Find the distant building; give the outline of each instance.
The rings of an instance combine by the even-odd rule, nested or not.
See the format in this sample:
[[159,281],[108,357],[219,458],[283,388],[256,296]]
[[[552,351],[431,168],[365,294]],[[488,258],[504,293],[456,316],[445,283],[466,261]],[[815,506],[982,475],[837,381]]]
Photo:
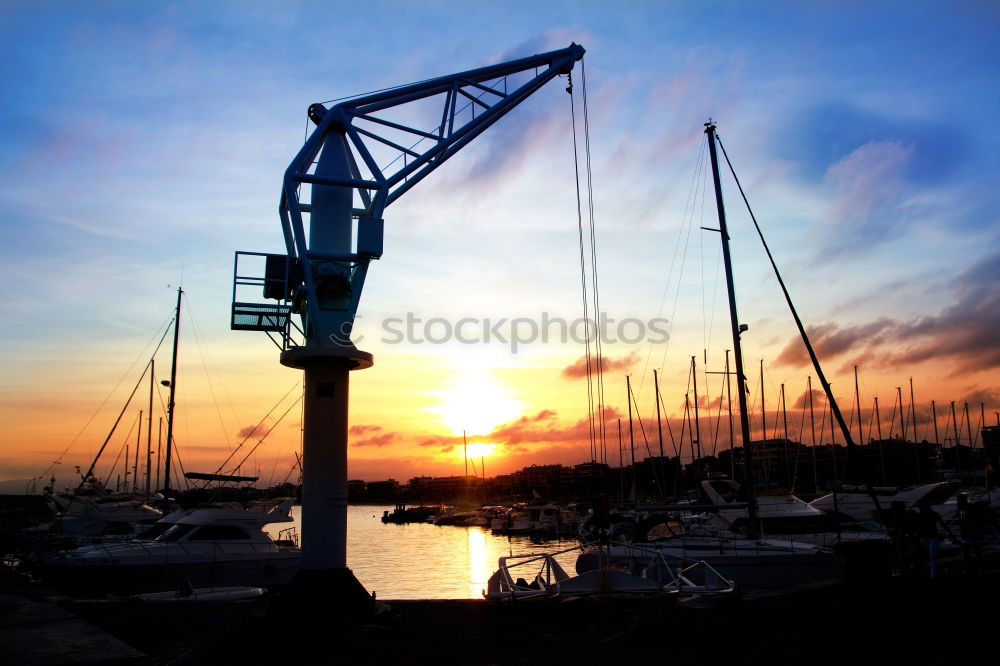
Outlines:
[[367,499],[367,485],[365,481],[361,480],[347,480],[348,499],[351,501],[361,501]]
[[369,482],[367,485],[367,499],[370,501],[383,502],[394,502],[399,498],[400,492],[400,482],[390,478],[389,480]]

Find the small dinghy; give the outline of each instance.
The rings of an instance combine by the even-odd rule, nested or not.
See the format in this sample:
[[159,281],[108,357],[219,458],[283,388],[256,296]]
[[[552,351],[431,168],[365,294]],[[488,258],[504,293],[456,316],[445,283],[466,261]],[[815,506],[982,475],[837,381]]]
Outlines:
[[[691,596],[732,594],[736,589],[735,582],[726,578],[704,561],[687,560],[681,563],[668,563],[659,552],[648,550],[649,562],[638,575],[621,567],[608,566],[609,558],[604,559],[605,566],[570,577],[555,558],[581,548],[575,547],[553,553],[515,555],[499,558],[499,568],[491,577],[482,595],[489,600],[507,600],[538,597],[558,597],[601,595]],[[538,569],[529,583],[523,573],[532,569],[528,565],[538,565]]]
[[145,602],[228,602],[239,601],[257,598],[263,596],[266,592],[265,588],[259,587],[237,586],[193,588],[188,585],[179,590],[141,594],[131,596],[130,600]]

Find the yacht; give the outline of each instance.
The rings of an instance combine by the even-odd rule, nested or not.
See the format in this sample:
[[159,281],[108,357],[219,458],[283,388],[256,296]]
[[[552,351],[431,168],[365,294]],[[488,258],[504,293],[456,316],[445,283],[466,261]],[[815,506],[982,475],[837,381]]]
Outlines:
[[157,525],[155,538],[142,538],[84,546],[31,564],[37,576],[53,587],[79,595],[108,594],[135,594],[179,589],[185,587],[244,586],[274,587],[288,583],[299,568],[300,554],[293,531],[283,531],[278,540],[274,539],[263,529],[267,524],[293,522],[290,512],[295,498],[287,498],[269,510],[263,507],[247,509],[227,507],[205,507],[174,512]]

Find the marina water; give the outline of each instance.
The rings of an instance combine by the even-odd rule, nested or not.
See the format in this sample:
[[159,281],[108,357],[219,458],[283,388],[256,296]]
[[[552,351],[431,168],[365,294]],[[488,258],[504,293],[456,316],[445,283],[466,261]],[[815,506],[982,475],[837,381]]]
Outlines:
[[[369,592],[376,592],[378,599],[452,599],[481,598],[489,578],[496,569],[499,557],[510,555],[552,552],[574,547],[578,542],[574,535],[541,541],[526,537],[512,537],[493,535],[488,528],[477,527],[437,526],[429,523],[385,524],[381,522],[382,511],[394,509],[391,505],[350,505],[348,509],[348,532],[347,555],[348,566]],[[556,558],[572,576],[578,552],[570,552]],[[523,573],[515,569],[516,574],[530,580],[538,570],[539,563],[523,566]],[[280,530],[290,527],[290,523],[275,523],[265,527],[275,537]],[[296,506],[291,510],[301,539],[301,506]]]

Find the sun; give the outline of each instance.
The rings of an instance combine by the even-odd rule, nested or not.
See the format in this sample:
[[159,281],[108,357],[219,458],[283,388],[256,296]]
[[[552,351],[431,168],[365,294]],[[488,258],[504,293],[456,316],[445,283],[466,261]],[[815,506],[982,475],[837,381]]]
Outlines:
[[445,391],[435,394],[439,402],[427,410],[438,415],[438,420],[454,435],[460,435],[464,432],[470,436],[490,434],[497,426],[517,418],[522,411],[522,404],[510,396],[509,391],[485,371],[477,371],[459,375]]
[[463,451],[459,452],[471,459],[481,458],[489,456],[493,453],[496,447],[494,444],[482,443],[470,443],[467,447],[467,454]]

